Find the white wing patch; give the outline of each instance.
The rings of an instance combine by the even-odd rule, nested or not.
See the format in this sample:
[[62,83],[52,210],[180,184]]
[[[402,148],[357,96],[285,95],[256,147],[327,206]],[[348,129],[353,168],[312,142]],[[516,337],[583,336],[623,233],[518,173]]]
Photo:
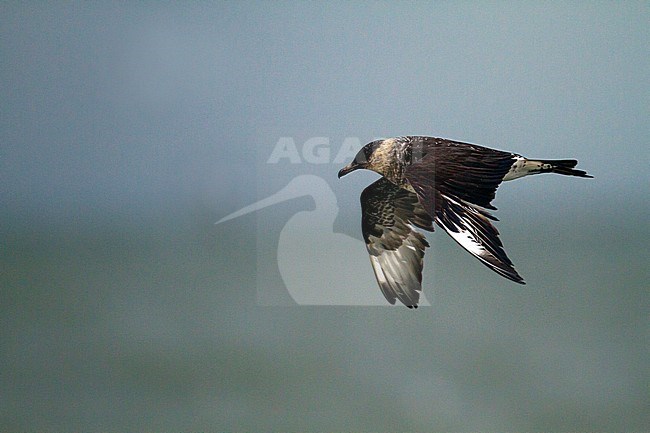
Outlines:
[[481,255],[485,253],[486,249],[478,243],[472,235],[470,231],[462,228],[456,225],[456,232],[449,230],[445,231],[458,243],[465,249],[472,254],[483,260]]
[[457,243],[491,269],[501,275],[518,283],[523,283],[523,279],[516,271],[506,254],[498,237],[498,230],[491,224],[487,215],[471,205],[448,196],[442,195],[444,211],[436,217],[436,221]]

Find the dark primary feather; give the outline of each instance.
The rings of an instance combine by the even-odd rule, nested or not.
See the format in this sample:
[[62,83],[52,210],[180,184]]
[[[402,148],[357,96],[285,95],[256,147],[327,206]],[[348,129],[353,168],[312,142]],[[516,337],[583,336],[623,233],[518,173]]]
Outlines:
[[423,259],[425,250],[429,245],[422,234],[414,230],[415,227],[433,232],[432,219],[424,210],[415,194],[393,184],[385,178],[381,178],[366,188],[361,195],[362,217],[362,232],[377,280],[384,296],[393,305],[397,298],[408,307],[417,307],[421,290]]

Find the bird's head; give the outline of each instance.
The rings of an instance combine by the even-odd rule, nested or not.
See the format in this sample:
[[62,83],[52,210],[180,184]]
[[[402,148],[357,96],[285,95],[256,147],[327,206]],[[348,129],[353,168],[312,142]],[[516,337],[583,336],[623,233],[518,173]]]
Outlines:
[[383,160],[382,144],[384,144],[385,140],[376,140],[365,145],[356,155],[352,162],[341,169],[338,173],[338,177],[340,178],[353,171],[360,169],[367,169],[379,172],[381,174],[378,170],[380,160]]

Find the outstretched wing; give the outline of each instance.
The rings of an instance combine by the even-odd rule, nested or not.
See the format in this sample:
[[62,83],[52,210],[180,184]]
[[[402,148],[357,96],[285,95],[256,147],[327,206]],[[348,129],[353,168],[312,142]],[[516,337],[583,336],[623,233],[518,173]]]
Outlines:
[[439,208],[436,213],[435,221],[440,226],[457,242],[466,250],[477,258],[488,267],[502,276],[518,283],[524,284],[523,278],[519,275],[505,252],[497,230],[490,221],[496,219],[486,211],[449,196],[442,195],[437,201]]
[[408,307],[417,307],[421,290],[424,251],[429,245],[423,235],[415,230],[416,227],[433,232],[432,218],[425,212],[418,199],[417,195],[399,187],[384,178],[383,177],[366,188],[361,195],[362,219],[362,232],[377,281],[384,296],[393,305],[397,298]]
[[517,155],[476,145],[429,137],[413,137],[413,154],[418,156],[406,170],[405,176],[418,195],[425,209],[446,232],[465,249],[494,271],[507,278],[519,283],[524,283],[523,279],[515,270],[502,245],[498,231],[489,220],[497,220],[485,209],[496,209],[491,203],[495,196],[497,188],[516,160]]

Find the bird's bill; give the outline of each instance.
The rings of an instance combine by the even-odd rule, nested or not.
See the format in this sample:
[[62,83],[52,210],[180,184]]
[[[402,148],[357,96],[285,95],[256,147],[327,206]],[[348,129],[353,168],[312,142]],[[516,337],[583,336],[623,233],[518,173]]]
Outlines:
[[340,178],[353,171],[357,169],[359,167],[353,162],[347,165],[341,169],[338,173],[338,178]]

